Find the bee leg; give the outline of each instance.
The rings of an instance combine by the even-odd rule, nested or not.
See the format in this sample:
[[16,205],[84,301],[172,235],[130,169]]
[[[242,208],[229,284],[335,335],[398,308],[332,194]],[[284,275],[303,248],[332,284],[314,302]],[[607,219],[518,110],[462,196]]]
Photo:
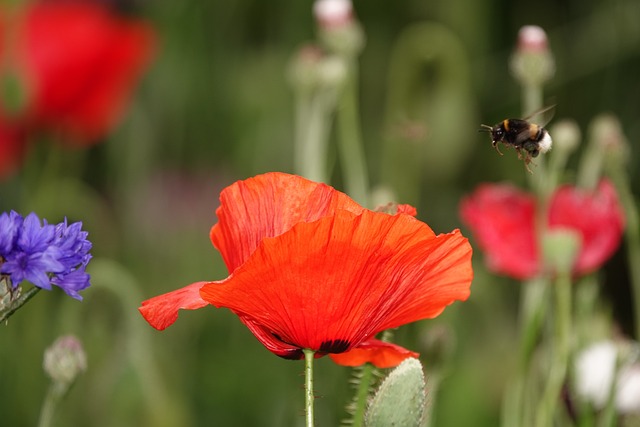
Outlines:
[[533,172],[529,166],[529,162],[526,162],[525,160],[525,167],[527,171],[531,174],[533,174]]
[[[532,162],[532,157],[530,153],[526,151],[526,155],[524,157],[524,162],[526,170],[530,173],[533,174],[533,172],[529,166]],[[534,155],[533,157],[535,157]],[[535,167],[535,164],[534,165]]]
[[526,161],[526,156],[523,156],[521,148],[517,147],[516,146],[516,150],[518,157],[518,159],[521,160],[525,159]]
[[503,154],[499,149],[498,145],[498,141],[492,141],[492,145],[495,150],[502,156]]

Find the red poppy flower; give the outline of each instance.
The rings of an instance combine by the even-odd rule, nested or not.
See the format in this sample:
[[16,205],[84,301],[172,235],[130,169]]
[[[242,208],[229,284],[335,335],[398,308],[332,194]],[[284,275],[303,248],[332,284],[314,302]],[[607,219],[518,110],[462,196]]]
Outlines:
[[[535,222],[536,200],[533,195],[523,192],[512,186],[502,184],[486,184],[481,186],[461,203],[461,217],[473,233],[484,253],[488,268],[495,272],[519,279],[533,278],[541,272],[539,246],[535,231]],[[624,217],[614,188],[609,181],[603,180],[594,191],[588,191],[568,185],[559,187],[550,200],[547,229],[562,228],[573,230],[581,237],[580,250],[573,269],[575,275],[584,275],[597,269],[613,254],[620,242],[624,225]]]
[[317,356],[331,353],[338,364],[353,365],[369,361],[380,367],[394,366],[405,358],[417,355],[398,346],[374,340],[374,336],[384,330],[422,319],[435,317],[455,300],[467,300],[472,277],[470,244],[458,231],[436,236],[428,226],[404,212],[413,212],[410,208],[401,205],[395,215],[364,209],[347,196],[326,185],[282,173],[269,173],[228,186],[221,194],[221,206],[217,209],[218,223],[211,229],[210,238],[220,252],[231,274],[226,280],[211,282],[199,282],[143,302],[140,311],[147,321],[157,329],[164,329],[176,320],[179,308],[194,309],[210,304],[232,310],[266,348],[283,358],[298,359],[303,357],[302,349],[313,349]]
[[62,132],[67,139],[79,143],[89,143],[104,135],[121,116],[124,105],[133,86],[142,70],[149,61],[154,38],[150,27],[140,22],[123,19],[115,16],[97,2],[38,2],[29,4],[15,16],[0,8],[0,33],[8,35],[5,40],[10,44],[1,51],[4,72],[18,73],[26,100],[23,110],[6,119],[23,124],[30,129],[41,128]]

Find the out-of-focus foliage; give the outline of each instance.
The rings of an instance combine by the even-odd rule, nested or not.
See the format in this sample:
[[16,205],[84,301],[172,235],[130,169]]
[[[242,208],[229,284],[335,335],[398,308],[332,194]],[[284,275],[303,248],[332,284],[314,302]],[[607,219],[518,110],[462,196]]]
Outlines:
[[[302,363],[279,359],[264,349],[231,313],[213,308],[183,313],[179,322],[161,334],[147,325],[136,310],[142,300],[204,278],[221,279],[227,274],[221,259],[208,240],[220,189],[236,180],[270,170],[293,170],[294,98],[285,73],[295,51],[315,34],[310,2],[241,0],[229,1],[123,1],[117,2],[129,13],[148,19],[159,34],[156,58],[133,97],[123,122],[100,145],[76,151],[42,143],[30,152],[21,173],[0,184],[0,211],[15,209],[25,215],[32,210],[52,220],[82,221],[91,238],[95,260],[88,268],[95,280],[80,303],[58,292],[42,292],[0,329],[0,425],[34,426],[48,383],[42,368],[42,353],[58,335],[73,334],[83,340],[89,366],[60,406],[56,425],[91,426],[274,426],[303,424]],[[521,90],[509,75],[508,62],[520,26],[533,23],[546,29],[558,68],[544,95],[556,106],[555,119],[570,117],[583,129],[599,112],[612,112],[619,118],[631,145],[628,164],[634,195],[640,193],[640,26],[640,4],[636,0],[596,1],[489,1],[457,0],[434,2],[413,0],[401,2],[355,2],[354,7],[367,37],[360,63],[360,109],[364,143],[373,185],[390,188],[404,201],[418,206],[418,216],[440,233],[462,226],[456,212],[461,196],[482,181],[508,180],[524,187],[528,173],[511,149],[499,157],[477,126],[520,115]],[[434,426],[497,426],[505,380],[514,371],[518,294],[517,282],[487,274],[478,257],[470,300],[450,307],[439,319],[411,325],[396,332],[397,342],[422,352],[430,330],[446,322],[455,346],[432,411]],[[319,358],[316,373],[317,425],[336,425],[345,416],[343,405],[350,398],[349,370]],[[614,256],[605,269],[604,288],[622,331],[633,334],[623,256]],[[341,189],[341,175],[336,171],[332,184]],[[422,360],[428,380],[430,360]]]

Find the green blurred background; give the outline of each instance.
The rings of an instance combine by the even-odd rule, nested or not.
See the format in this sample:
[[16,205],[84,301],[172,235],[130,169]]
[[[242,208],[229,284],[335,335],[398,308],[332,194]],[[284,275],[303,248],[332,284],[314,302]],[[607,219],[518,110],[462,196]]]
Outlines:
[[[227,277],[223,262],[208,239],[220,190],[234,181],[267,171],[293,171],[294,97],[286,72],[297,48],[316,36],[311,1],[139,1],[121,6],[153,23],[160,39],[158,56],[136,91],[124,120],[103,143],[87,150],[70,151],[40,143],[25,168],[38,168],[42,159],[58,149],[63,164],[37,193],[30,194],[21,174],[0,184],[0,208],[35,212],[54,223],[64,217],[83,221],[93,243],[95,260],[88,268],[95,280],[80,303],[58,291],[42,292],[0,329],[0,425],[34,426],[48,382],[41,368],[43,351],[60,334],[75,333],[86,346],[89,367],[58,410],[57,426],[261,426],[303,425],[303,364],[273,357],[229,311],[211,308],[182,313],[176,324],[160,334],[145,323],[135,310],[142,300],[197,281]],[[401,201],[418,205],[419,217],[440,233],[461,227],[457,213],[458,200],[481,182],[507,180],[526,187],[527,172],[511,150],[499,157],[477,126],[520,116],[521,90],[509,73],[508,63],[520,26],[533,23],[547,30],[557,70],[544,95],[557,106],[554,119],[573,118],[585,133],[590,121],[603,111],[618,115],[631,146],[629,169],[635,194],[639,194],[640,86],[640,3],[636,0],[416,1],[354,3],[354,7],[368,39],[360,63],[361,124],[372,184],[391,186]],[[443,334],[454,349],[446,360],[440,393],[432,396],[435,426],[496,426],[504,383],[515,364],[519,288],[516,282],[486,273],[477,250],[471,299],[448,308],[441,317],[405,327],[396,334],[398,343],[421,352],[432,333]],[[323,358],[317,362],[317,426],[335,425],[346,416],[343,407],[350,395],[349,370]],[[623,331],[631,333],[628,282],[620,253],[609,262],[604,273],[605,294]],[[399,41],[423,32],[429,36],[416,45],[421,61],[403,52]],[[391,144],[404,144],[406,158],[389,159],[384,149]],[[341,176],[337,167],[331,184],[342,190]],[[430,359],[421,358],[428,376]]]

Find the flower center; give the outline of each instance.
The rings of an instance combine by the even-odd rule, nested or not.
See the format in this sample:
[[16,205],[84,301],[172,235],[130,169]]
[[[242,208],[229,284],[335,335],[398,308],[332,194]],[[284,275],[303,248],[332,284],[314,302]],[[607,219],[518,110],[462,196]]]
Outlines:
[[335,340],[330,340],[322,342],[320,346],[319,351],[325,353],[342,353],[348,350],[351,345],[349,341],[341,339],[337,339]]

